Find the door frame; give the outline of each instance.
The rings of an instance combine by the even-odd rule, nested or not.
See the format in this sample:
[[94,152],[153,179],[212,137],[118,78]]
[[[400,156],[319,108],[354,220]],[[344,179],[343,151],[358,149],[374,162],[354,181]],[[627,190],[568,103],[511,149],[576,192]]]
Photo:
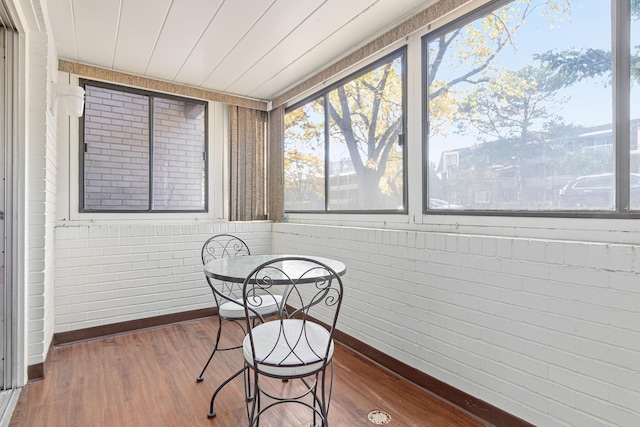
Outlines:
[[[24,32],[20,30],[20,20],[15,17],[20,16],[13,0],[0,0],[0,18],[5,29],[4,34],[5,61],[1,62],[2,70],[0,77],[3,93],[0,108],[3,124],[0,145],[4,155],[4,176],[0,176],[4,181],[4,245],[3,249],[4,265],[3,311],[2,315],[4,348],[3,387],[8,390],[17,390],[27,383],[26,367],[27,359],[24,301],[26,297],[22,272],[19,262],[23,259],[20,255],[24,247],[24,232],[19,207],[24,205],[24,194],[18,186],[24,181],[24,168],[19,166],[24,162],[24,154],[20,147],[24,147],[25,139],[27,92],[24,84],[20,85],[20,81],[26,81],[26,44]],[[10,406],[15,405],[17,393],[11,399]]]
[[0,311],[2,318],[2,341],[0,348],[2,355],[0,371],[0,389],[12,389],[18,386],[15,371],[16,354],[15,349],[17,345],[16,340],[15,317],[17,296],[13,280],[12,252],[13,230],[12,200],[13,170],[12,164],[13,154],[13,143],[17,138],[16,114],[17,108],[15,84],[16,79],[14,63],[15,59],[15,41],[17,34],[2,27],[0,39],[4,59],[0,59],[0,83],[2,87],[2,102],[0,106],[0,120],[3,132],[0,138],[0,162],[0,185],[4,185],[4,191],[0,191],[4,195],[0,208],[0,213],[3,226],[0,232],[0,246],[2,261],[2,276],[1,280],[2,304]]

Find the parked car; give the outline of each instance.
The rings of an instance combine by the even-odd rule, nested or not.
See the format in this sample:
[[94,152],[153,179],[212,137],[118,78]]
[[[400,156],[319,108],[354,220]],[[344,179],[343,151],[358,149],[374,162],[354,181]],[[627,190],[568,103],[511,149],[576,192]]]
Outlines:
[[[612,173],[601,174],[582,176],[566,184],[559,192],[559,206],[565,208],[592,209],[614,209],[614,177]],[[631,200],[637,202],[640,198],[640,174],[632,173],[630,176],[630,182]]]
[[459,210],[466,209],[466,207],[462,205],[449,202],[441,199],[433,198],[429,198],[429,209],[444,209]]

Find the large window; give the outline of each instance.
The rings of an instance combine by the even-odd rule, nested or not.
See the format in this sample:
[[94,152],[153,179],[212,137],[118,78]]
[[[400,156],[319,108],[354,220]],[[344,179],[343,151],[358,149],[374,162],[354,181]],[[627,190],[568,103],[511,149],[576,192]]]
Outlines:
[[80,210],[96,212],[162,212],[191,211],[201,212],[206,210],[206,162],[207,106],[205,102],[135,90],[97,82],[85,81],[84,86],[86,93],[84,117],[81,122],[81,184]]
[[287,109],[285,115],[285,147],[284,172],[285,212],[304,211],[405,212],[406,202],[405,191],[405,152],[403,143],[405,108],[405,50],[401,49],[368,67],[306,100]]
[[638,146],[640,115],[640,30],[638,1],[572,0],[495,1],[464,18],[425,36],[423,40],[426,121],[427,191],[426,211],[547,212],[624,214],[640,209],[640,153]]

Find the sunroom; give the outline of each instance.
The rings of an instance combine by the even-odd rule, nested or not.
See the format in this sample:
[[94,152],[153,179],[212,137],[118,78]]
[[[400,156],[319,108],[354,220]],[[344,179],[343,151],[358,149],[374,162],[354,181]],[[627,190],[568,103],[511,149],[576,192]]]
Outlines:
[[199,252],[204,241],[217,232],[241,236],[256,254],[306,254],[337,259],[346,265],[345,292],[338,328],[342,343],[489,425],[640,425],[640,126],[640,1],[517,0],[310,0],[194,1],[4,0],[0,3],[3,191],[2,425],[7,425],[22,389],[31,381],[46,380],[51,351],[57,346],[160,325],[213,316],[217,313],[204,279]]

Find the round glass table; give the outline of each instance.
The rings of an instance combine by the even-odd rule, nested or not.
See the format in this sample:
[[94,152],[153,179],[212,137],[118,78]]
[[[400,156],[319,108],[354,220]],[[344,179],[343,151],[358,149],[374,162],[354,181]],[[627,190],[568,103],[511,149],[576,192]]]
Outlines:
[[[323,276],[315,275],[313,270],[308,269],[317,265],[304,261],[305,257],[322,263],[334,270],[340,277],[346,273],[346,266],[340,261],[322,257],[303,255],[271,254],[266,255],[257,255],[230,257],[210,261],[204,267],[205,274],[209,277],[227,282],[234,282],[239,283],[243,282],[255,268],[267,262],[281,258],[289,258],[271,265],[281,272],[283,281],[289,281],[291,277],[299,278],[304,277],[306,281],[311,282]],[[278,276],[271,277],[276,283],[278,280]],[[315,269],[320,273],[323,269]]]

